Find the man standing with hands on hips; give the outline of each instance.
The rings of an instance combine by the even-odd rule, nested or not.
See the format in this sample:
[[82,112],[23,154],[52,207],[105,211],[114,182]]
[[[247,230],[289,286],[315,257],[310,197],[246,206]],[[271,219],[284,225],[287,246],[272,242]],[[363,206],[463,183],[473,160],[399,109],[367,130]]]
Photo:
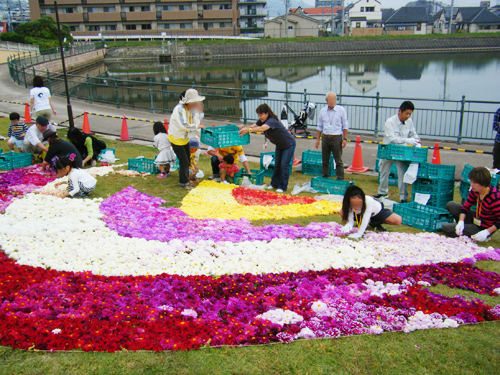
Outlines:
[[[421,144],[413,124],[411,117],[415,107],[411,101],[404,101],[399,108],[398,113],[386,120],[384,127],[384,134],[383,144],[391,144],[417,146]],[[401,203],[406,203],[408,198],[407,184],[404,183],[404,176],[406,172],[406,168],[407,162],[403,161],[397,161],[385,159],[380,159],[380,184],[378,190],[378,194],[374,196],[375,199],[388,198],[388,181],[391,168],[394,162],[396,163],[398,176],[398,184]]]
[[347,143],[348,125],[346,110],[342,106],[336,105],[337,95],[329,91],[326,95],[327,106],[321,109],[319,115],[316,148],[319,148],[321,137],[322,139],[322,177],[328,177],[330,154],[333,153],[334,158],[336,165],[336,174],[338,180],[344,180],[344,167],[342,159],[342,152]]

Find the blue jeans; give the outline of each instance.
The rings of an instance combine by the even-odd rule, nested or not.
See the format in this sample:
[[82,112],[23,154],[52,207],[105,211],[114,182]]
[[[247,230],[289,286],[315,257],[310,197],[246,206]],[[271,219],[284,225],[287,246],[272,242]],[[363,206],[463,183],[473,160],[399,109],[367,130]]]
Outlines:
[[292,159],[294,155],[296,144],[294,143],[293,145],[285,149],[279,150],[281,149],[276,148],[274,161],[275,163],[274,171],[271,182],[271,186],[277,189],[280,189],[284,191],[287,190],[288,182],[290,174],[290,167]]
[[211,163],[213,175],[217,175],[220,173],[220,169],[219,168],[220,162],[217,156],[212,156],[211,161]]

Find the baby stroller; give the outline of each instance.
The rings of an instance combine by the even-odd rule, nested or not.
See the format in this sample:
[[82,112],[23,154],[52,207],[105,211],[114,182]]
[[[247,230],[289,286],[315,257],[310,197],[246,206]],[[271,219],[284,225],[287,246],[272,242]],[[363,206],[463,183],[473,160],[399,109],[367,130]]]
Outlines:
[[316,104],[308,101],[305,104],[304,108],[300,110],[300,114],[298,116],[294,111],[285,101],[281,115],[282,122],[284,120],[288,121],[287,110],[289,110],[293,114],[294,118],[293,122],[288,128],[292,135],[296,135],[304,137],[310,137],[311,133],[307,129],[307,119],[311,120],[314,119]]

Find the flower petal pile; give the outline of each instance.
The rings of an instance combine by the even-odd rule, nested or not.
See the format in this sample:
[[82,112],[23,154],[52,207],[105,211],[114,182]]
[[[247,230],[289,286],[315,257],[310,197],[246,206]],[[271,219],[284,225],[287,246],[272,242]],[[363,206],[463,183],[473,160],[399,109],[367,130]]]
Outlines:
[[[185,212],[194,218],[201,219],[213,218],[234,219],[245,218],[249,220],[273,220],[334,214],[340,212],[341,204],[337,202],[331,202],[324,200],[316,201],[311,198],[285,196],[275,193],[266,193],[240,187],[236,185],[226,185],[211,181],[202,181],[196,188],[190,191],[182,201],[181,210]],[[257,199],[260,205],[248,205],[248,200]],[[242,194],[253,198],[243,199]]]

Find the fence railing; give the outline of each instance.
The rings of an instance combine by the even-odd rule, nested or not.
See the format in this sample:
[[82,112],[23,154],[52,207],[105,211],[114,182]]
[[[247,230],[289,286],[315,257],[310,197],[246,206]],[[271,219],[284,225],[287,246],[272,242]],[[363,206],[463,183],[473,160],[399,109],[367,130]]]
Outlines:
[[[156,82],[157,77],[146,78],[139,76],[133,79],[122,79],[106,77],[96,77],[67,74],[70,96],[90,102],[98,102],[116,106],[147,110],[153,113],[170,113],[178,102],[180,93],[190,87],[196,88],[205,98],[205,113],[206,117],[226,118],[233,121],[253,122],[258,119],[254,110],[265,101],[279,117],[285,100],[297,115],[306,101],[316,102],[318,112],[325,103],[325,93],[293,92],[273,91],[258,87],[258,83],[252,87],[231,88],[202,85],[192,85]],[[492,128],[494,114],[500,106],[500,102],[467,100],[465,96],[458,100],[438,100],[418,98],[381,97],[378,92],[375,96],[345,95],[337,93],[339,104],[345,107],[347,111],[350,129],[377,137],[383,134],[384,123],[386,119],[396,114],[400,105],[403,100],[411,100],[415,105],[416,109],[412,116],[417,132],[424,138],[455,140],[459,144],[465,140],[470,141],[493,142],[495,134]],[[56,95],[65,95],[63,73],[37,70],[35,64],[45,61],[42,56],[53,59],[58,58],[54,50],[50,53],[42,53],[38,56],[30,56],[19,54],[9,59],[9,71],[11,79],[27,88],[36,74],[44,78],[46,86]],[[79,46],[64,52],[70,54],[86,52],[99,46],[92,43]],[[308,121],[308,125],[313,131],[317,124],[318,114],[313,121]],[[293,121],[293,115],[289,111],[289,122]]]
[[2,41],[1,43],[0,41],[0,49],[5,50],[11,51],[26,52],[39,53],[39,47],[34,45],[10,42],[6,41]]

